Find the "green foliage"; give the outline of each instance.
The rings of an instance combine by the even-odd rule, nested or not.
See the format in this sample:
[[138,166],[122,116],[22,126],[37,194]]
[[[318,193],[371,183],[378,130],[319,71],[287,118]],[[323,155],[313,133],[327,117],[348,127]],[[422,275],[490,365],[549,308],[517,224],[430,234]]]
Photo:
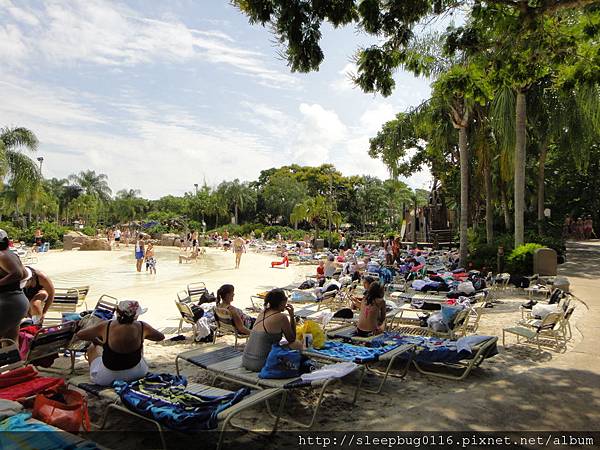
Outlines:
[[527,243],[514,249],[507,258],[507,269],[511,274],[524,275],[533,275],[533,257],[535,250],[544,246],[536,243]]
[[79,231],[83,232],[85,235],[90,236],[95,236],[96,234],[96,229],[90,226],[84,226],[84,228]]

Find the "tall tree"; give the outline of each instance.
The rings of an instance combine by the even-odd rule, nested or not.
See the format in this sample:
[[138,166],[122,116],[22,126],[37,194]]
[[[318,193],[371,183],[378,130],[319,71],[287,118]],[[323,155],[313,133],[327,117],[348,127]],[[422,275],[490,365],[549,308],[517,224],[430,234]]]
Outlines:
[[5,179],[15,195],[7,197],[14,199],[15,214],[19,214],[19,207],[22,202],[32,199],[35,195],[42,179],[41,174],[37,165],[30,157],[21,151],[24,150],[31,152],[36,152],[38,145],[38,140],[34,133],[26,128],[19,127],[15,128],[4,128],[0,129],[0,178]]
[[69,176],[69,180],[73,182],[82,189],[86,195],[91,195],[103,202],[109,201],[112,191],[108,184],[108,179],[107,175],[101,173],[99,174],[92,170],[87,170]]

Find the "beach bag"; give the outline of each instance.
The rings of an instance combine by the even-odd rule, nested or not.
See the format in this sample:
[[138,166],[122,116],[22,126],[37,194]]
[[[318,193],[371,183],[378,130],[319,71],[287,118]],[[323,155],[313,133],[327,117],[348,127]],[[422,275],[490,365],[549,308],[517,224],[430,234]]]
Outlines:
[[213,292],[209,294],[206,290],[201,296],[198,302],[198,304],[211,303],[216,302],[216,298]]
[[35,397],[32,415],[32,417],[48,424],[72,433],[78,433],[81,429],[90,432],[90,422],[86,397],[77,391],[71,390],[64,388],[51,393],[45,393],[39,394]]
[[258,376],[263,379],[277,379],[294,378],[301,375],[301,368],[303,359],[301,353],[296,350],[292,350],[282,347],[278,344],[273,344],[273,345],[265,363]]
[[312,334],[313,340],[313,348],[319,349],[323,347],[326,341],[326,337],[322,327],[315,322],[311,320],[307,320],[301,325],[297,325],[296,330],[296,339],[302,342],[306,333]]

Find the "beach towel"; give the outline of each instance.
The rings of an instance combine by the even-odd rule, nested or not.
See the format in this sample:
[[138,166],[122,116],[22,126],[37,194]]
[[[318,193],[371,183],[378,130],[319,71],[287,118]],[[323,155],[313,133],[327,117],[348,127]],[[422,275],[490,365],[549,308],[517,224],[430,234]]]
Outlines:
[[[396,342],[399,345],[411,344],[415,345],[414,361],[424,363],[445,363],[450,364],[459,362],[466,359],[470,359],[474,356],[472,352],[472,346],[491,338],[488,336],[469,336],[470,339],[453,341],[454,340],[431,337],[400,335],[393,332],[386,332],[370,342],[369,345],[374,346],[386,346]],[[486,358],[499,354],[495,346],[487,353]]]
[[50,426],[38,421],[31,421],[31,413],[19,413],[0,422],[0,448],[8,450],[33,449],[38,450],[54,450],[58,449],[67,450],[87,450],[98,449],[97,445],[90,441],[81,442],[81,440],[69,439],[67,434],[58,432],[57,428]]
[[343,362],[341,363],[331,364],[327,365],[320,369],[315,370],[311,372],[300,375],[303,381],[314,381],[323,379],[338,378],[344,377],[356,369],[357,364],[350,362]]
[[388,344],[375,347],[367,347],[359,346],[342,342],[332,341],[327,341],[322,349],[315,350],[313,352],[327,356],[333,357],[360,364],[377,361],[381,355],[399,346],[400,344],[393,342]]
[[190,432],[217,428],[218,423],[217,416],[223,410],[237,403],[250,393],[249,388],[242,388],[235,392],[221,396],[209,396],[191,393],[186,391],[187,381],[186,377],[167,374],[153,374],[149,373],[143,379],[131,382],[115,381],[113,387],[120,397],[124,405],[136,413],[157,421],[168,428],[179,431]]
[[42,392],[64,386],[64,379],[55,377],[41,377],[33,366],[26,366],[6,372],[0,375],[0,399],[13,400],[30,397]]

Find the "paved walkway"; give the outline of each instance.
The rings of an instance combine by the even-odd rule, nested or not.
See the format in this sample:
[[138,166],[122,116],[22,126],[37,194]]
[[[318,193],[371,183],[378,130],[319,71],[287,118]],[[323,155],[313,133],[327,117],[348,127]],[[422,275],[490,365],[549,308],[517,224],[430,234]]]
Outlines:
[[[570,243],[568,247],[568,263],[561,265],[559,273],[569,278],[572,292],[590,308],[576,323],[577,344],[564,354],[549,352],[538,361],[525,362],[519,368],[510,364],[494,368],[492,363],[487,363],[486,369],[473,374],[464,382],[448,383],[441,394],[427,396],[427,392],[410,392],[410,379],[398,394],[423,396],[419,406],[402,409],[403,401],[398,402],[399,411],[390,414],[386,412],[386,418],[371,421],[371,429],[394,430],[429,430],[452,431],[462,430],[485,431],[511,431],[542,430],[585,431],[600,430],[600,321],[600,242],[592,243]],[[506,358],[515,358],[514,353],[507,351]]]

